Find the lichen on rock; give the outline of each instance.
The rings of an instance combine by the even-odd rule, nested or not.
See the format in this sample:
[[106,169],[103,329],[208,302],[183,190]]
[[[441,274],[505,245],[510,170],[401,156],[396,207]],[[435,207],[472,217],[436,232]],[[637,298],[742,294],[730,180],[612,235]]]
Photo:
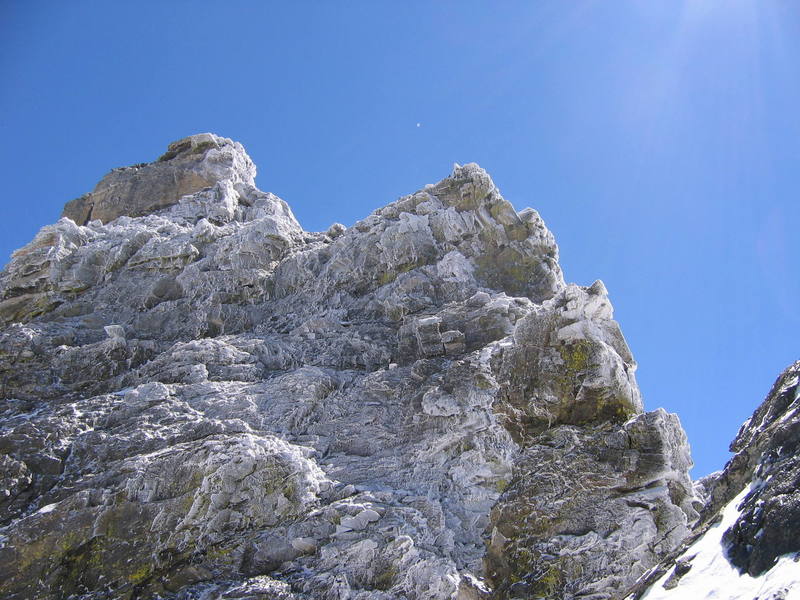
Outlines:
[[0,415],[0,518],[0,594],[8,598],[112,597],[347,598],[356,599],[619,598],[622,590],[679,543],[695,517],[687,443],[677,418],[660,411],[645,413],[634,375],[636,364],[614,318],[606,289],[600,281],[586,288],[564,282],[554,238],[532,208],[517,212],[478,165],[456,166],[449,177],[381,208],[349,228],[336,224],[323,233],[303,232],[285,201],[254,186],[255,168],[239,143],[203,133],[175,142],[157,162],[113,171],[15,256],[0,276],[0,372],[4,405]]

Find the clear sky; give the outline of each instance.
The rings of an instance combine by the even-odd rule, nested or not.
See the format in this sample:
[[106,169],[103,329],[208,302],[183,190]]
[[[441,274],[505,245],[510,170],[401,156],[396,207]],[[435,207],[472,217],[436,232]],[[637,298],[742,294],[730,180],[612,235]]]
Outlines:
[[724,466],[729,442],[785,366],[799,357],[796,331],[800,322],[800,252],[796,238],[800,207],[800,4],[792,0],[560,0],[527,2],[260,2],[229,1],[46,2],[0,0],[0,170],[1,178],[0,261],[31,239],[40,226],[56,221],[64,202],[90,190],[110,168],[156,159],[170,141],[206,130],[241,141],[259,167],[258,186],[287,200],[305,229],[322,230],[335,221],[349,225],[378,207],[448,175],[454,162],[477,162],[489,171],[504,196],[518,208],[536,207],[557,238],[566,279],[587,286],[600,277],[607,285],[619,321],[640,366],[638,376],[648,410],[661,406],[679,414],[690,439],[699,476]]

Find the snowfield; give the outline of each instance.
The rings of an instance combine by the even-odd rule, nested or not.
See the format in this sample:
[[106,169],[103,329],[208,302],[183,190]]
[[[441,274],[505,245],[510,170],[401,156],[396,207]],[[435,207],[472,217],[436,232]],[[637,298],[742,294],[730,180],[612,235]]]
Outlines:
[[773,568],[758,577],[742,574],[728,561],[722,539],[724,532],[735,523],[740,513],[739,506],[755,484],[751,484],[724,507],[721,521],[712,527],[680,556],[678,561],[691,561],[691,570],[681,577],[676,586],[665,590],[664,585],[674,572],[674,566],[654,584],[641,600],[800,600],[800,589],[795,585],[800,575],[800,555],[792,554],[781,557]]

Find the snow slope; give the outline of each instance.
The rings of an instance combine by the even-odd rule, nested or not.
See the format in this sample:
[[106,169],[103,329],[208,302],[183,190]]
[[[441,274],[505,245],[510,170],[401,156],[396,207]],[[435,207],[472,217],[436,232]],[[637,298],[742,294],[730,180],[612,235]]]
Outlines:
[[[775,566],[758,577],[742,574],[728,561],[722,539],[724,532],[735,523],[740,514],[739,505],[756,484],[751,484],[726,505],[721,514],[721,521],[714,525],[678,558],[677,564],[690,562],[691,569],[679,579],[674,587],[666,583],[672,578],[671,584],[675,583],[675,566],[655,583],[642,598],[649,600],[800,600],[800,589],[796,584],[800,575],[800,554],[791,554],[782,556]],[[664,589],[665,583],[672,589]]]

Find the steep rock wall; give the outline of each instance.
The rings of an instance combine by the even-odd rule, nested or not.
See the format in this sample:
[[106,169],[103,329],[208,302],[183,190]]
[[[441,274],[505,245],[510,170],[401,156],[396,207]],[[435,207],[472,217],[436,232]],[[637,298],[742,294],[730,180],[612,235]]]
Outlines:
[[0,274],[0,429],[0,594],[8,598],[123,598],[174,597],[382,599],[403,598],[616,598],[682,540],[695,518],[688,446],[677,418],[660,411],[645,414],[634,375],[636,365],[615,320],[602,282],[584,288],[563,282],[555,239],[532,208],[517,212],[478,165],[457,166],[447,179],[384,206],[349,229],[335,223],[326,233],[303,232],[285,202],[254,187],[252,162],[239,144],[204,133],[174,143],[158,162],[111,172],[90,195],[67,205],[64,219],[43,229]]

